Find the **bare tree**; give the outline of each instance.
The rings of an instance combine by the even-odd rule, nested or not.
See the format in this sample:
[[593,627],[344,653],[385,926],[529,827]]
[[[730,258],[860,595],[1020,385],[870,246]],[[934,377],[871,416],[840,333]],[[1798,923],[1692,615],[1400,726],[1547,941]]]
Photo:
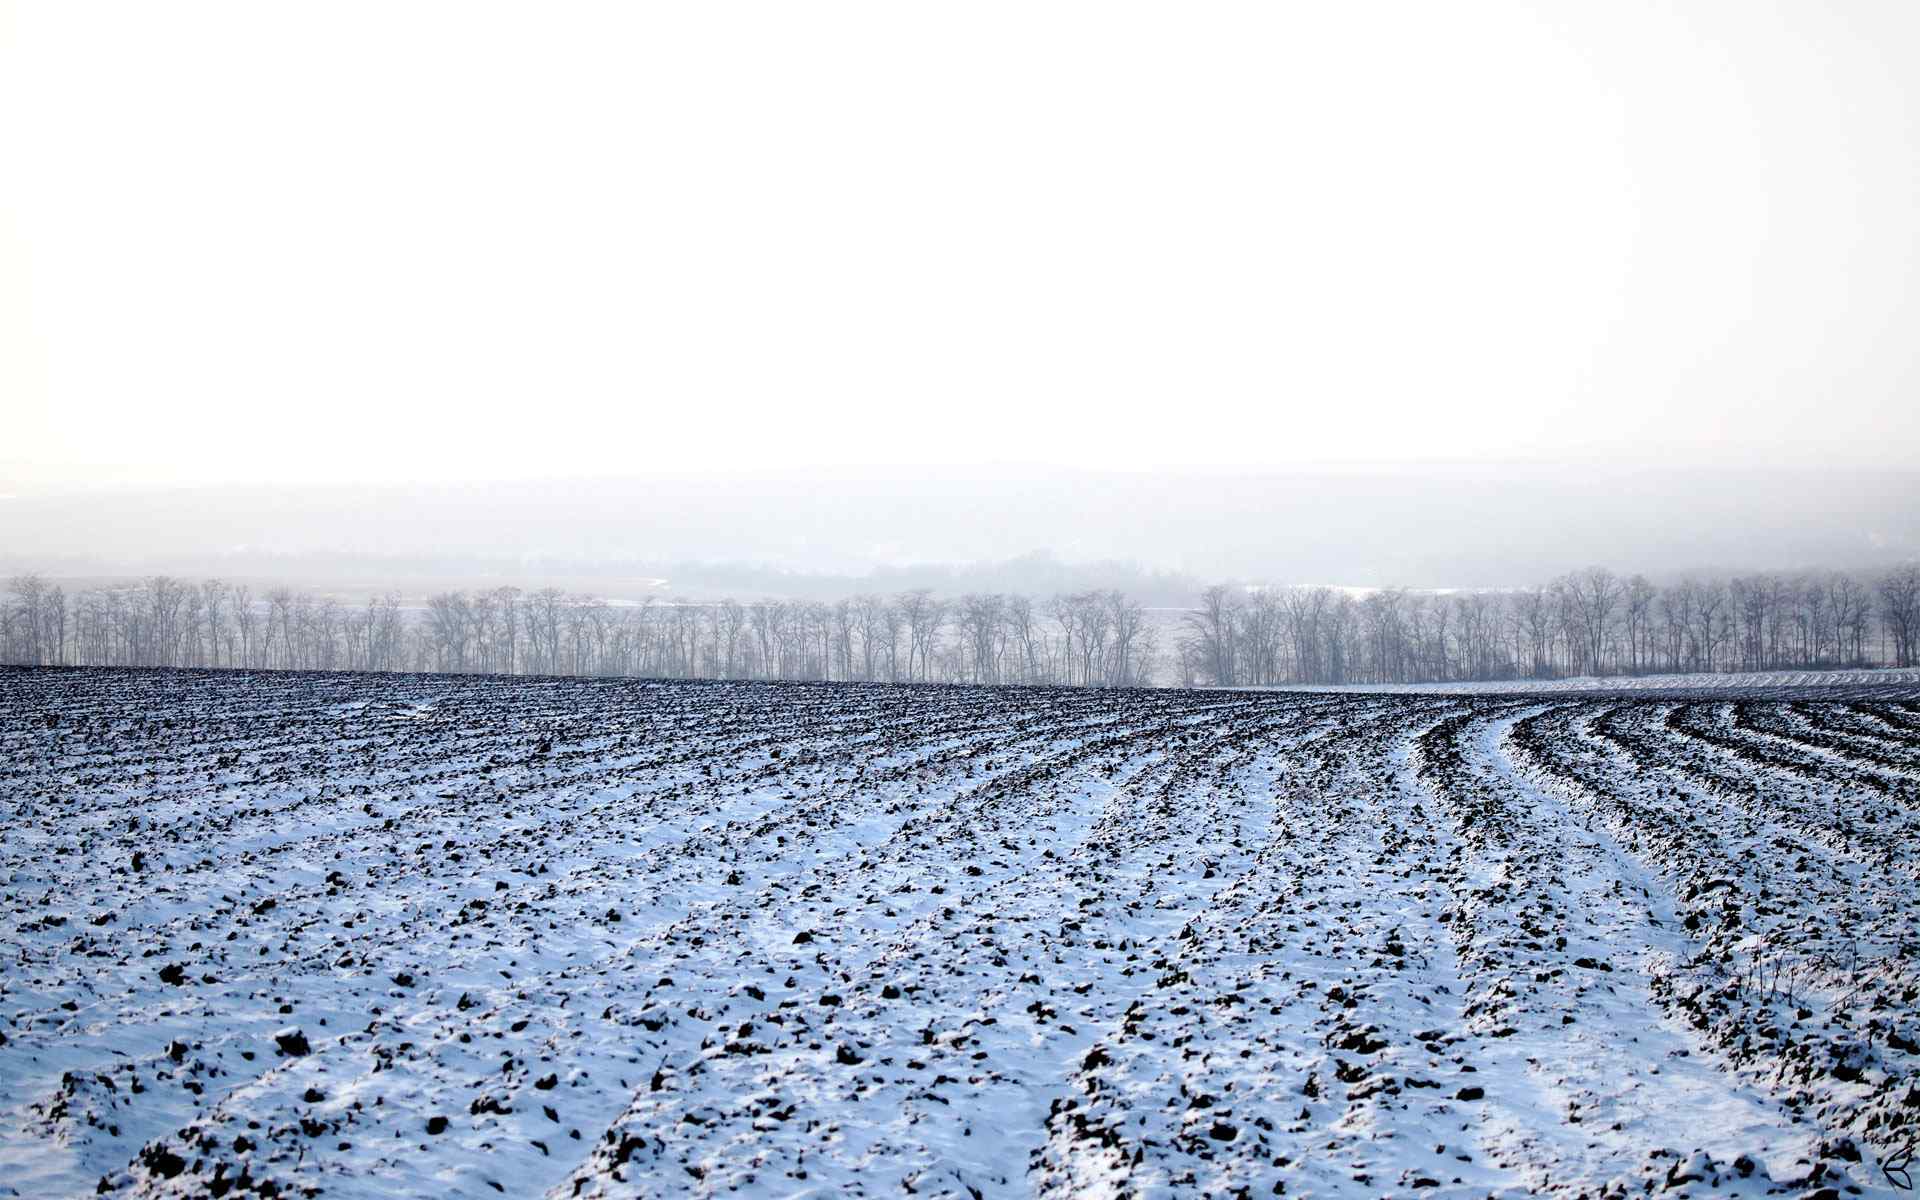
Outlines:
[[51,588],[47,580],[36,574],[25,574],[11,578],[8,585],[15,602],[10,614],[10,641],[18,647],[12,653],[13,658],[31,665],[41,665],[50,661],[46,639],[46,606]]
[[1621,598],[1622,588],[1617,578],[1605,567],[1595,566],[1570,577],[1568,590],[1579,618],[1582,637],[1582,667],[1590,674],[1603,674],[1608,666],[1604,653],[1610,634],[1613,613]]
[[1893,646],[1893,665],[1900,667],[1920,666],[1920,656],[1916,656],[1916,641],[1920,639],[1920,565],[1909,565],[1889,571],[1880,580],[1878,586],[1883,626]]
[[1040,637],[1037,621],[1035,604],[1030,596],[1014,595],[1008,598],[1003,615],[1009,639],[1015,649],[1019,666],[1019,683],[1039,683],[1043,679],[1040,661]]
[[1152,635],[1146,631],[1144,608],[1137,601],[1117,590],[1110,589],[1100,594],[1100,601],[1105,611],[1112,638],[1111,665],[1107,681],[1114,686],[1125,687],[1136,686],[1145,681],[1140,670]]
[[1202,592],[1199,609],[1188,615],[1187,623],[1195,638],[1205,672],[1211,682],[1219,686],[1234,686],[1237,681],[1235,639],[1240,606],[1237,591],[1225,585],[1215,585]]
[[906,626],[909,647],[908,666],[908,681],[916,681],[926,677],[931,667],[932,654],[945,614],[945,605],[934,598],[930,589],[920,588],[903,593],[896,599],[896,606]]

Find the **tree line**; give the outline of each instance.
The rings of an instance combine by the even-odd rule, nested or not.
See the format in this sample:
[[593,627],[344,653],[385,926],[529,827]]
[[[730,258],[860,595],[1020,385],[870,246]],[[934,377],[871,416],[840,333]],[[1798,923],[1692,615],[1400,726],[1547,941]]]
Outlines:
[[671,678],[834,680],[1138,686],[1154,683],[1159,631],[1141,604],[1115,589],[1062,593],[1047,599],[996,593],[944,598],[923,587],[888,595],[860,594],[834,602],[782,600],[696,602],[671,599],[624,603],[553,588],[450,590],[410,607],[392,592],[350,605],[330,596],[281,587],[260,593],[216,579],[195,583],[164,575],[68,595],[61,586],[35,574],[11,580],[11,601],[0,614],[0,646],[10,663],[631,676]]
[[1359,596],[1327,587],[1265,588],[1209,587],[1186,619],[1175,665],[1180,683],[1234,685],[1436,683],[1699,672],[1743,672],[1920,664],[1920,566],[1907,566],[1869,577],[1834,571],[1681,579],[1658,587],[1641,574],[1622,578],[1603,566],[1571,573],[1544,585],[1512,591],[1427,592],[1384,588]]
[[1044,597],[992,592],[943,597],[927,587],[837,600],[612,601],[550,587],[443,591],[411,606],[393,591],[351,604],[318,592],[161,576],[73,592],[37,574],[14,577],[0,612],[0,660],[16,664],[402,671],[1002,684],[1283,686],[1479,681],[1680,672],[1920,665],[1920,566],[1866,576],[1834,571],[1683,579],[1660,586],[1596,566],[1526,590],[1452,592],[1218,585],[1205,589],[1191,610],[1150,610],[1117,589],[1093,589]]

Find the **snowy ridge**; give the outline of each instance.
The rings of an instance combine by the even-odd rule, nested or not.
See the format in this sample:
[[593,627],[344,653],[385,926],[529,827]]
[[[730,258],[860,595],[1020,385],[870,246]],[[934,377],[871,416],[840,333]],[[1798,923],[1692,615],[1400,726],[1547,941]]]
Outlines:
[[0,987],[0,1195],[1069,1196],[1889,1195],[1920,1123],[1919,702],[1889,687],[1850,697],[1638,694],[1360,695],[179,673],[0,671],[0,917],[11,959]]

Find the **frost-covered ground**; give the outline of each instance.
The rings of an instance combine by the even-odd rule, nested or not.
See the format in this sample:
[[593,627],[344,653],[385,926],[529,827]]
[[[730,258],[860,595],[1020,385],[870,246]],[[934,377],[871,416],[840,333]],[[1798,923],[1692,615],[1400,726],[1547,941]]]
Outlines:
[[1016,690],[416,677],[0,671],[0,1194],[435,1196],[1712,1195],[1890,1195],[1920,1119],[1920,688],[1900,684],[1750,694],[1394,695]]
[[[1808,689],[1874,689],[1867,694],[1884,697],[1920,691],[1920,669],[1876,668],[1866,669],[1778,671],[1768,672],[1655,674],[1636,676],[1582,676],[1563,679],[1409,684],[1326,686],[1318,685],[1275,690],[1292,690],[1373,693],[1468,694],[1521,694],[1585,692],[1622,693],[1710,691],[1736,692],[1747,698],[1765,698],[1775,694],[1788,699],[1809,697]],[[1906,690],[1899,692],[1881,691],[1888,687]]]

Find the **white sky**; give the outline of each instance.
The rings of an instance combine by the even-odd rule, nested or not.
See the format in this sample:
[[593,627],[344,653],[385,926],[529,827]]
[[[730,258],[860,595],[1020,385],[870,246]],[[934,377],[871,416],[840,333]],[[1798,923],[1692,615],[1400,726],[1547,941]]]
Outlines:
[[1912,3],[1002,4],[166,3],[0,2],[0,407],[16,476],[130,473],[169,481],[457,478],[861,464],[1043,463],[1130,468],[1613,453],[1735,461],[1790,457],[1911,463],[1919,450],[1920,6]]

